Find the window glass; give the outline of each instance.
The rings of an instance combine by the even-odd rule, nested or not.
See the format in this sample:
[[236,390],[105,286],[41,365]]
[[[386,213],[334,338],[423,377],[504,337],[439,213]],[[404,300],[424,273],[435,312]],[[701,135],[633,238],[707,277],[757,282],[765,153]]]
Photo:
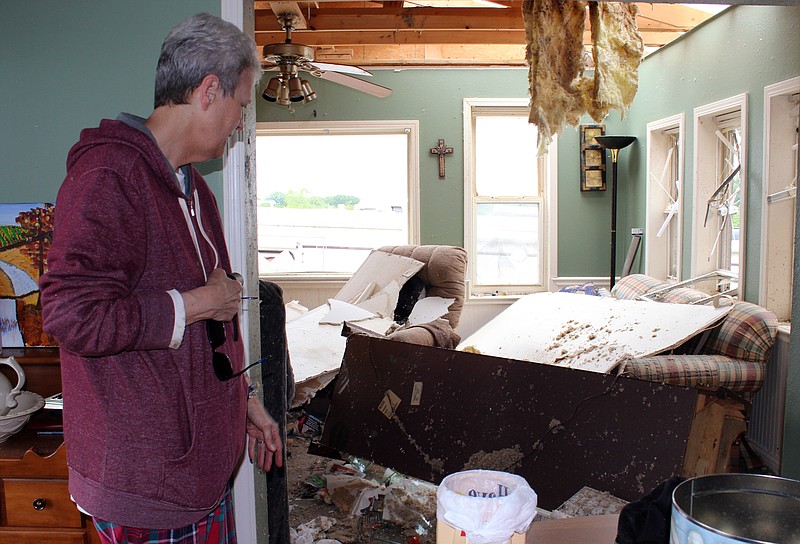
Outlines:
[[[717,230],[716,239],[710,250],[709,260],[716,260],[718,269],[729,271],[739,277],[739,238],[741,218],[741,171],[740,164],[741,134],[738,126],[718,130],[717,151],[717,190],[709,201],[709,224]],[[738,287],[738,282],[734,281],[729,284],[724,281],[720,286],[720,290]]]
[[263,274],[330,274],[354,272],[372,249],[385,245],[409,244],[409,133],[403,130],[373,128],[362,133],[352,127],[340,131],[334,126],[319,126],[314,129],[258,129],[256,146],[259,272]]
[[476,191],[478,196],[532,196],[538,194],[536,143],[536,127],[528,122],[527,116],[495,115],[478,115],[475,120],[475,133]]
[[772,311],[780,321],[788,324],[791,320],[793,295],[795,291],[793,263],[797,262],[794,245],[797,215],[798,156],[800,152],[800,76],[767,86],[764,90],[765,104],[764,132],[765,136],[764,162],[765,166],[764,186],[765,216],[765,229],[762,233],[762,247],[765,251],[761,264],[761,290],[759,303]]
[[544,189],[548,184],[548,155],[538,156],[537,128],[528,122],[529,111],[527,101],[510,99],[465,99],[465,245],[467,252],[471,295],[507,294],[512,295],[546,290],[548,246],[546,242],[547,206]]
[[[679,266],[681,245],[680,240],[679,217],[679,208],[680,196],[679,189],[681,180],[680,165],[680,143],[678,135],[668,135],[669,144],[667,173],[668,187],[668,196],[670,203],[665,209],[664,214],[665,219],[668,223],[666,230],[667,257],[666,278],[676,282],[680,276]],[[670,219],[670,214],[678,219]]]
[[477,261],[476,280],[478,284],[500,286],[541,284],[539,260],[539,203],[477,203]]

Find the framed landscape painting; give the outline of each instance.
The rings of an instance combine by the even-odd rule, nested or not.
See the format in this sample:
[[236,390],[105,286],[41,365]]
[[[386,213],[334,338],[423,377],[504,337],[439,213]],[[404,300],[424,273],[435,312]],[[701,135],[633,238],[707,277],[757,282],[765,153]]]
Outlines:
[[39,347],[56,345],[53,339],[42,330],[41,306],[39,288],[39,279],[46,271],[46,257],[52,240],[54,205],[50,203],[18,203],[10,204],[0,203],[0,347]]

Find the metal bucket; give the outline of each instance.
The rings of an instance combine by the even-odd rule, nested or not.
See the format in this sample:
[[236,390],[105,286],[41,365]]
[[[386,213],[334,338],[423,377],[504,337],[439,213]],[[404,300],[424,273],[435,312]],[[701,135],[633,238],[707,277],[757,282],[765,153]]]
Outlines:
[[747,474],[718,474],[688,479],[677,486],[673,492],[670,540],[670,544],[714,544],[757,543],[800,544],[800,482],[778,477]]

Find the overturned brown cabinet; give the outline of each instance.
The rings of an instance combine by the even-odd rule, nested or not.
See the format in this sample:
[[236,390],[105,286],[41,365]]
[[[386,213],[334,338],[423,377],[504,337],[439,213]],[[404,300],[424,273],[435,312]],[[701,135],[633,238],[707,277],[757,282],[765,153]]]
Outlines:
[[438,484],[447,474],[473,468],[486,468],[516,473],[526,478],[539,497],[540,507],[553,510],[584,486],[606,491],[626,500],[636,500],[667,479],[682,472],[699,393],[696,389],[573,369],[354,335],[350,337],[322,437],[323,444],[342,452],[363,457],[411,476]]

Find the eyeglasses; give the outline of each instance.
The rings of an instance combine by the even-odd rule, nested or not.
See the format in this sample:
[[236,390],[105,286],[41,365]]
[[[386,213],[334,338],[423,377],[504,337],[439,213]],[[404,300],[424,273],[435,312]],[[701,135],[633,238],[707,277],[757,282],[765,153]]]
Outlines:
[[[226,335],[223,321],[207,320],[206,322],[207,336],[213,351],[212,356],[212,367],[217,378],[221,381],[227,381],[243,374],[252,367],[267,361],[267,358],[263,358],[247,366],[240,371],[234,373],[231,361],[227,355],[216,350],[225,343]],[[234,316],[234,340],[238,340],[238,324]]]

